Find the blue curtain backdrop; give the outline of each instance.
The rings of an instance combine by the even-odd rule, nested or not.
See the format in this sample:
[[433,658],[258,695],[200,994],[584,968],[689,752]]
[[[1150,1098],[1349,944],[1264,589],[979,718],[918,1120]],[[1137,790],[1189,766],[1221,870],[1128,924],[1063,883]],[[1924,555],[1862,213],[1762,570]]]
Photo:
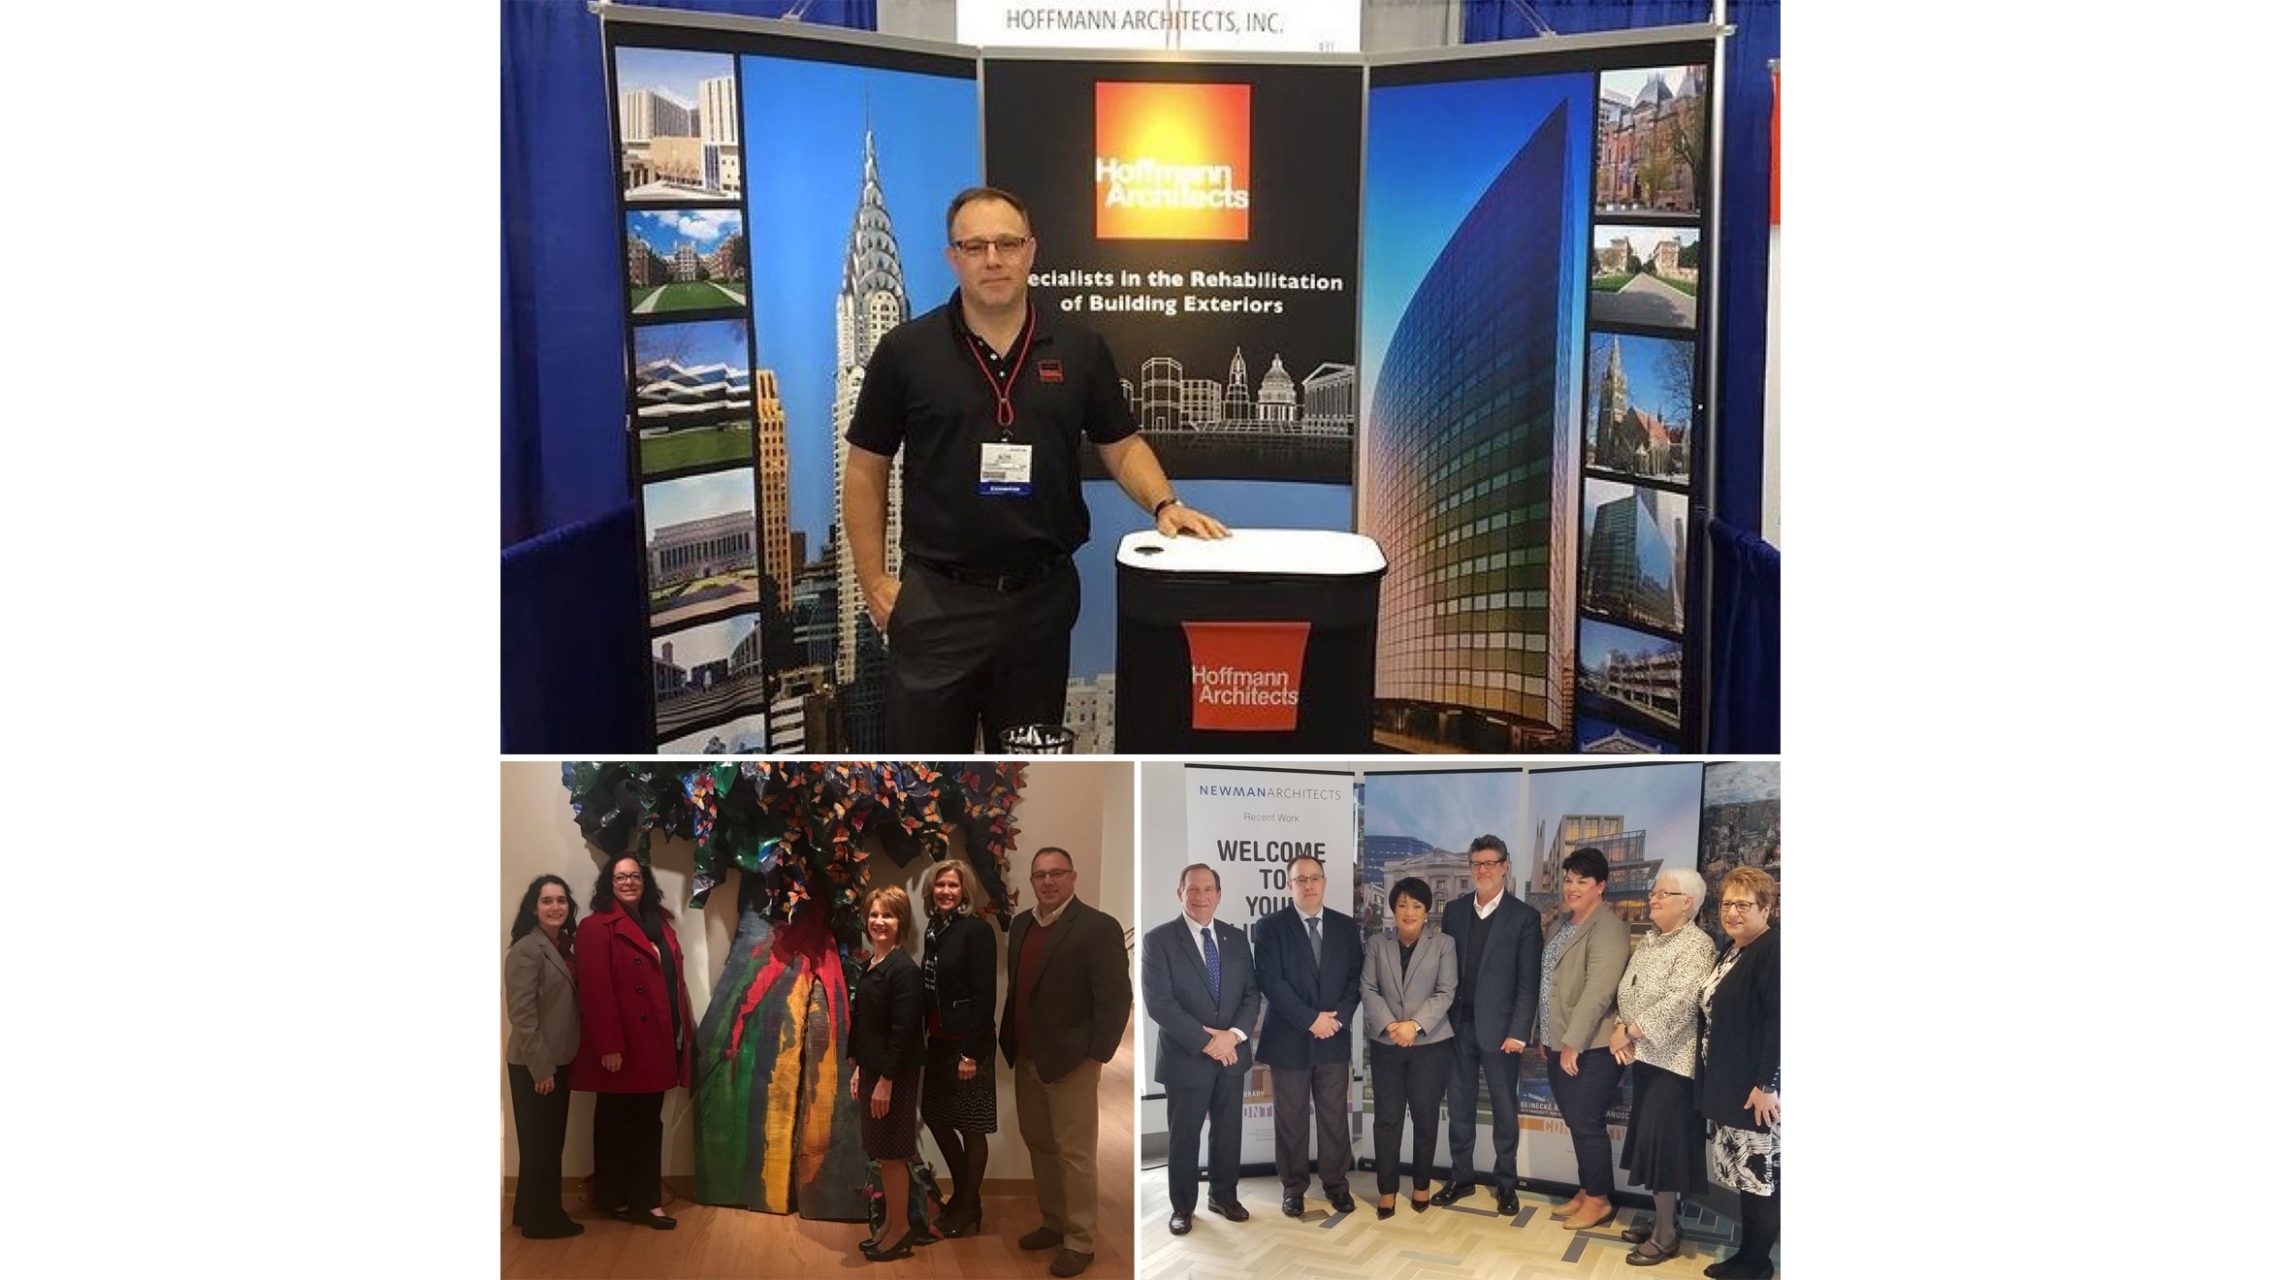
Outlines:
[[[1712,599],[1711,706],[1706,747],[1713,752],[1779,752],[1778,551],[1762,540],[1767,284],[1770,201],[1771,62],[1781,53],[1779,0],[1728,0],[1725,17],[1737,30],[1727,46],[1721,219],[1718,233],[1721,345],[1718,357],[1719,393],[1714,407],[1716,478],[1710,552]],[[1711,17],[1708,0],[1531,0],[1531,6],[1556,34],[1569,35],[1704,22]],[[1540,32],[1513,0],[1464,0],[1463,38],[1467,43],[1535,37]]]
[[[647,719],[640,565],[624,443],[622,230],[615,222],[616,161],[611,152],[599,21],[580,0],[503,0],[501,42],[502,751],[646,752],[655,744]],[[774,18],[800,7],[799,0],[641,0],[644,7]],[[813,0],[803,17],[811,25],[876,29],[875,0]]]

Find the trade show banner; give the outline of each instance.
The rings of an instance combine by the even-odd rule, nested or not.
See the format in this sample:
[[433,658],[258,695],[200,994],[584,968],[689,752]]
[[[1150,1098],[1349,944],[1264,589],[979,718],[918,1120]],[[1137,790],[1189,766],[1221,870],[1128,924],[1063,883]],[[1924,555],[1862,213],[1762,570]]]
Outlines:
[[956,29],[960,42],[985,46],[1213,51],[1358,52],[1360,48],[1360,0],[1251,0],[1235,3],[1168,3],[1164,0],[1124,0],[1120,3],[1044,4],[1010,0],[957,0]]
[[[1698,867],[1704,785],[1701,763],[1676,763],[1537,770],[1528,775],[1528,841],[1513,843],[1514,866],[1521,879],[1514,891],[1539,910],[1547,943],[1565,921],[1561,890],[1561,862],[1578,848],[1595,847],[1606,856],[1610,873],[1601,910],[1613,910],[1629,923],[1634,942],[1652,927],[1646,898],[1663,869]],[[1519,1093],[1521,1176],[1573,1183],[1577,1175],[1571,1136],[1551,1096],[1547,1060],[1539,1053],[1524,1054]],[[1611,1143],[1619,1154],[1629,1118],[1630,1088],[1627,1069],[1621,1090],[1607,1114]]]
[[[1338,887],[1352,884],[1355,873],[1355,787],[1352,773],[1189,766],[1182,771],[1186,820],[1184,849],[1153,841],[1144,857],[1140,900],[1143,932],[1180,915],[1176,885],[1181,867],[1200,861],[1218,870],[1223,894],[1215,918],[1253,934],[1258,920],[1293,903],[1287,877],[1289,860],[1303,853],[1321,858],[1330,886],[1324,904],[1346,911],[1346,895]],[[1254,1063],[1243,1097],[1243,1159],[1247,1164],[1273,1159],[1273,1096],[1266,1066]],[[1162,1091],[1152,1080],[1156,1029],[1143,1010],[1142,1072],[1150,1095]],[[1256,1042],[1256,1026],[1245,1029]]]
[[1359,529],[1380,541],[1390,568],[1381,593],[1376,687],[1378,744],[1395,749],[1502,751],[1669,751],[1699,740],[1687,707],[1695,661],[1686,644],[1699,518],[1692,477],[1705,421],[1700,334],[1705,262],[1710,43],[1698,41],[1373,66],[1368,104],[1360,409],[1363,452]]
[[[1389,899],[1393,885],[1406,877],[1422,880],[1432,895],[1426,931],[1439,934],[1443,911],[1473,895],[1468,853],[1471,840],[1487,833],[1503,840],[1514,855],[1505,880],[1508,891],[1522,892],[1523,822],[1528,777],[1521,769],[1371,772],[1363,777],[1360,872],[1355,885],[1354,910],[1367,935],[1394,931]],[[1484,1090],[1478,1101],[1476,1163],[1493,1150],[1489,1104]],[[1357,1043],[1357,1067],[1366,1082],[1356,1090],[1366,1116],[1376,1116],[1375,1092],[1367,1083],[1368,1048]],[[1439,1115],[1435,1150],[1445,1166],[1448,1156],[1446,1108]],[[1372,1126],[1365,1122],[1356,1152],[1375,1155]],[[1403,1151],[1408,1151],[1409,1135],[1404,1130]]]
[[[1000,54],[982,60],[988,181],[1024,198],[1037,241],[1031,299],[1104,335],[1118,360],[1128,405],[1183,501],[1234,526],[1350,530],[1356,415],[1355,347],[1362,85],[1360,66],[1042,59]],[[1095,453],[1085,451],[1091,542],[1076,556],[1085,602],[1072,644],[1069,723],[1092,726],[1093,749],[1112,750],[1116,542],[1153,521],[1107,479]]]
[[[604,21],[626,234],[630,435],[647,545],[658,750],[670,753],[864,751],[884,748],[884,647],[863,606],[836,512],[846,447],[841,439],[873,348],[892,326],[947,299],[955,282],[932,229],[951,196],[980,174],[976,66],[971,57],[617,17]],[[888,563],[899,563],[900,460],[889,496]]]

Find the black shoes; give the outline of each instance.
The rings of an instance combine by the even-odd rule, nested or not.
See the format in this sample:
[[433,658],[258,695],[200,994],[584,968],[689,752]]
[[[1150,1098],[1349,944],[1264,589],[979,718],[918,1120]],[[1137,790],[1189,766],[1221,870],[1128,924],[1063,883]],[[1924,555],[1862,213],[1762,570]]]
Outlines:
[[1650,1239],[1654,1228],[1654,1219],[1650,1216],[1641,1216],[1621,1233],[1621,1239],[1625,1242],[1635,1245],[1643,1243]]
[[910,1257],[918,1237],[926,1233],[926,1228],[922,1225],[911,1227],[895,1244],[873,1248],[867,1239],[861,1251],[870,1262],[885,1262]]
[[1383,1204],[1376,1207],[1376,1215],[1381,1220],[1393,1217],[1397,1210],[1394,1204]]
[[1475,1184],[1469,1182],[1445,1184],[1441,1190],[1432,1194],[1429,1201],[1435,1205],[1445,1207],[1472,1194],[1475,1189]]
[[1017,1244],[1022,1250],[1037,1251],[1062,1245],[1064,1237],[1062,1232],[1042,1226],[1018,1239]]
[[1667,1249],[1655,1244],[1651,1239],[1640,1244],[1625,1255],[1625,1263],[1632,1266],[1649,1266],[1658,1264],[1676,1256],[1678,1251],[1676,1241]]
[[1770,1262],[1760,1262],[1737,1255],[1720,1262],[1706,1266],[1702,1274],[1712,1280],[1772,1280],[1776,1273]]
[[565,1217],[560,1222],[540,1227],[523,1227],[520,1232],[526,1239],[555,1239],[571,1237],[582,1233],[585,1228],[583,1224]]
[[1064,1248],[1057,1256],[1049,1268],[1050,1274],[1059,1277],[1073,1277],[1085,1271],[1092,1263],[1094,1257],[1093,1253],[1082,1253]]
[[610,1216],[620,1221],[645,1226],[657,1230],[673,1230],[677,1225],[677,1220],[665,1214],[625,1208],[610,1210]]
[[1425,1212],[1431,1202],[1429,1198],[1418,1198],[1413,1196],[1410,1201],[1410,1206],[1414,1212],[1420,1213]]
[[1349,1191],[1341,1191],[1328,1197],[1333,1208],[1338,1214],[1352,1214],[1356,1208],[1355,1202]]
[[1496,1206],[1499,1216],[1509,1217],[1516,1216],[1519,1211],[1516,1190],[1499,1190],[1496,1195]]
[[1281,1198],[1281,1211],[1285,1216],[1293,1218],[1302,1218],[1304,1213],[1304,1204],[1302,1195],[1286,1194]]
[[958,1238],[978,1233],[982,1223],[982,1212],[978,1205],[968,1205],[954,1202],[946,1210],[937,1224],[944,1238]]
[[1233,1222],[1243,1222],[1248,1220],[1250,1215],[1247,1209],[1237,1200],[1231,1198],[1223,1201],[1215,1198],[1207,1199],[1207,1208],[1212,1212],[1220,1214]]
[[1192,1213],[1174,1212],[1171,1216],[1169,1222],[1170,1233],[1175,1236],[1183,1236],[1189,1233],[1192,1228]]

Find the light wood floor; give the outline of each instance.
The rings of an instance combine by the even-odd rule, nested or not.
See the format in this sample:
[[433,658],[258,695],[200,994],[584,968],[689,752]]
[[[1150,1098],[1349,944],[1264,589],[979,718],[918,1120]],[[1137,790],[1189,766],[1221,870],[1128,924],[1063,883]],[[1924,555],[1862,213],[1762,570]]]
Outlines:
[[[680,1225],[665,1233],[615,1221],[565,1202],[587,1231],[567,1240],[528,1240],[510,1225],[512,1195],[502,1197],[502,1280],[649,1280],[664,1277],[808,1280],[838,1274],[872,1277],[1043,1277],[1056,1251],[1022,1252],[1015,1241],[1042,1223],[1029,1182],[990,1179],[985,1183],[983,1235],[934,1243],[895,1263],[871,1264],[856,1249],[869,1232],[860,1224],[823,1222],[676,1200],[665,1207]],[[1129,1022],[1116,1057],[1102,1069],[1100,1084],[1099,1199],[1095,1260],[1085,1278],[1129,1278],[1134,1273],[1131,1227],[1134,1200],[1133,1035]],[[1014,1115],[1001,1109],[995,1151],[1021,1142]],[[921,1147],[939,1169],[940,1158],[928,1138]]]
[[1564,1198],[1520,1192],[1520,1214],[1509,1220],[1496,1214],[1493,1193],[1484,1189],[1453,1206],[1410,1211],[1405,1183],[1393,1219],[1376,1218],[1376,1174],[1357,1170],[1350,1180],[1358,1211],[1334,1216],[1317,1183],[1310,1186],[1303,1219],[1286,1218],[1280,1211],[1281,1183],[1272,1176],[1244,1178],[1237,1193],[1252,1217],[1235,1224],[1198,1206],[1190,1235],[1170,1236],[1168,1173],[1158,1168],[1142,1173],[1140,1237],[1143,1280],[1508,1280],[1700,1276],[1703,1267],[1732,1253],[1732,1225],[1712,1214],[1682,1214],[1681,1255],[1654,1267],[1630,1267],[1623,1260],[1630,1247],[1619,1235],[1642,1211],[1621,1207],[1612,1223],[1582,1232],[1571,1232],[1548,1214]]

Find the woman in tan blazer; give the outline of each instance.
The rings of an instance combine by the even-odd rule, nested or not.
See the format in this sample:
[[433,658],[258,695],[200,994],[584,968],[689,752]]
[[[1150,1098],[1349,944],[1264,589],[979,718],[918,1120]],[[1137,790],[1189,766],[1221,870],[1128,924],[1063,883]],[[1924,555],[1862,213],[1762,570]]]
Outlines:
[[1438,1108],[1447,1088],[1454,1031],[1448,1016],[1455,997],[1459,966],[1454,940],[1444,934],[1423,932],[1432,906],[1432,891],[1423,879],[1408,876],[1396,882],[1388,899],[1396,930],[1368,937],[1360,983],[1363,1027],[1367,1037],[1376,1118],[1373,1126],[1379,1196],[1376,1212],[1381,1219],[1393,1216],[1400,1175],[1399,1143],[1405,1110],[1412,1126],[1412,1209],[1425,1211],[1438,1133]]
[[1618,1023],[1617,994],[1631,951],[1629,925],[1603,901],[1610,867],[1602,850],[1585,846],[1563,859],[1562,896],[1568,919],[1546,941],[1542,965],[1539,1042],[1546,1057],[1553,1098],[1569,1129],[1578,1167],[1579,1186],[1574,1196],[1552,1214],[1573,1231],[1598,1226],[1613,1218],[1613,1159],[1604,1117],[1620,1083],[1622,1069],[1607,1045]]
[[504,971],[509,1030],[506,1054],[520,1165],[512,1220],[528,1238],[558,1238],[579,1234],[584,1228],[565,1214],[560,1201],[561,1163],[570,1095],[567,1072],[579,1046],[580,1016],[571,960],[576,915],[569,886],[561,877],[545,874],[531,882],[512,925]]

